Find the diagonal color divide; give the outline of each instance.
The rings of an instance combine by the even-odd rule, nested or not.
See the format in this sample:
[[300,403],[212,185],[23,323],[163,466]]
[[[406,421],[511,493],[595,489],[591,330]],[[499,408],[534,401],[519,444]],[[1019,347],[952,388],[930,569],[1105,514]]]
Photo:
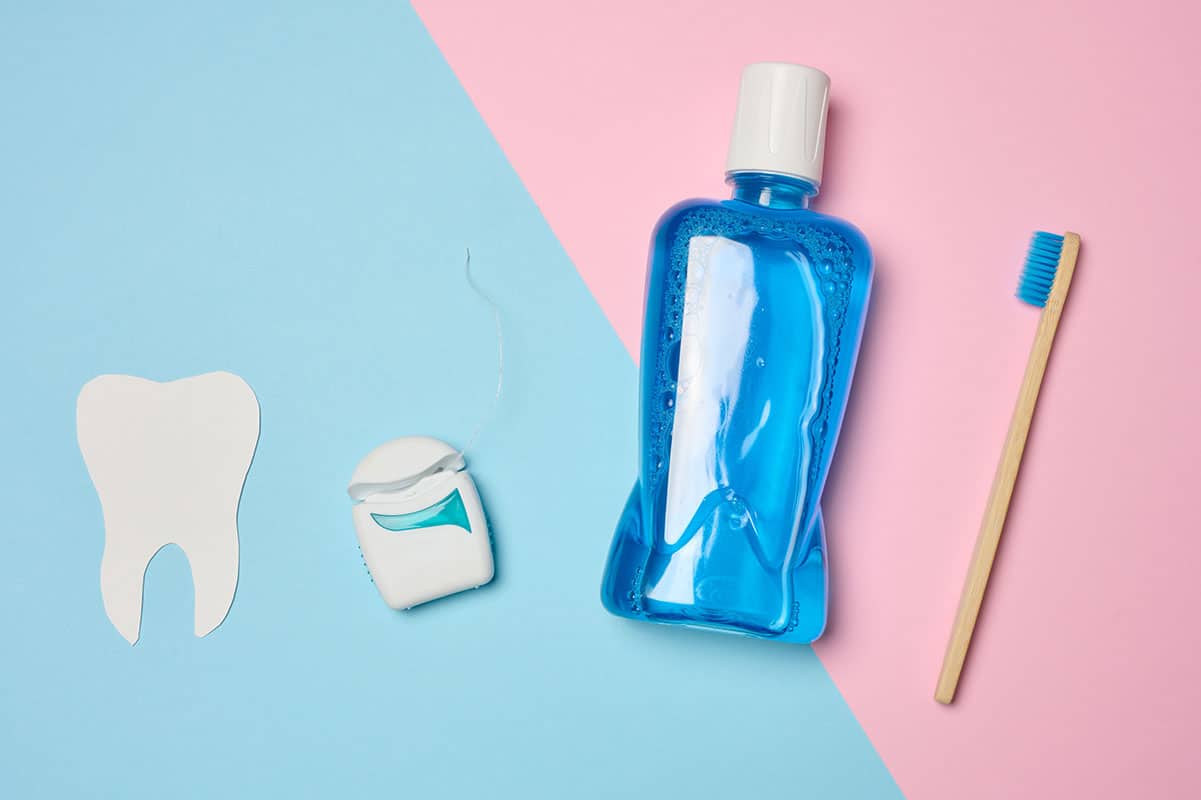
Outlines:
[[[0,781],[8,796],[545,798],[809,796],[857,800],[900,797],[896,785],[812,651],[620,622],[602,612],[597,588],[614,514],[627,494],[634,455],[634,368],[593,299],[415,14],[404,4],[120,6],[66,16],[45,5],[0,8],[0,85],[0,147],[6,191],[0,193],[0,261],[14,264],[0,330],[0,372],[20,378],[20,389],[0,394],[0,499],[5,509],[0,608],[7,657],[0,660]],[[123,370],[163,379],[217,368],[243,375],[262,403],[262,433],[238,512],[240,585],[226,622],[203,641],[191,637],[192,589],[182,552],[170,547],[148,567],[141,641],[132,651],[106,620],[95,580],[104,522],[70,425],[73,399],[89,376]],[[488,404],[496,373],[492,320],[462,278],[463,247],[470,244],[482,287],[505,312],[506,392],[471,455],[497,539],[497,578],[489,587],[402,615],[381,604],[358,556],[344,489],[362,455],[389,435],[415,431],[461,442]]]
[[[907,796],[928,800],[965,798],[1196,796],[1201,790],[1192,741],[1201,706],[1201,628],[1179,624],[1180,610],[1195,607],[1194,572],[1201,546],[1180,488],[1201,481],[1198,459],[1201,344],[1191,321],[1201,280],[1188,230],[1201,170],[1193,146],[1201,131],[1201,106],[1188,102],[1201,57],[1188,38],[1201,22],[1197,7],[1060,6],[1021,0],[1006,5],[776,2],[671,4],[526,1],[483,5],[417,0],[418,12],[631,354],[637,349],[645,252],[652,220],[682,196],[724,193],[720,176],[740,67],[750,61],[777,59],[814,63],[834,76],[826,184],[818,207],[859,223],[877,248],[878,280],[857,385],[826,502],[835,582],[831,633],[816,649]],[[1070,228],[1084,232],[1085,250],[989,599],[957,707],[938,708],[930,698],[947,631],[1035,320],[1012,296],[1030,232]]]

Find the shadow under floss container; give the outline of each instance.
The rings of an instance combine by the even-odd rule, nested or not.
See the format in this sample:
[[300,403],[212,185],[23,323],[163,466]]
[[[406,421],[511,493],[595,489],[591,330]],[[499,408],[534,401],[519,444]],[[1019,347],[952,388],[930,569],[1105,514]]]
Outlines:
[[848,398],[872,280],[872,260],[867,241],[853,225],[807,208],[820,185],[830,79],[818,69],[788,64],[760,62],[744,69],[727,167],[732,200],[688,200],[667,211],[654,231],[647,283],[640,374],[640,460],[638,477],[618,524],[602,583],[602,602],[612,613],[632,618],[710,628],[790,642],[811,642],[823,633],[827,617],[827,560],[820,500]]

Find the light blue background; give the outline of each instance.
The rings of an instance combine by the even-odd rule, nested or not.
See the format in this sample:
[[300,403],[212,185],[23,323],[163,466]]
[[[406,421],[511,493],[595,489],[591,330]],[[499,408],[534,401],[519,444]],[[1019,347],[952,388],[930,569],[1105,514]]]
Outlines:
[[[194,8],[30,3],[0,11],[0,297],[3,554],[0,558],[0,795],[7,797],[399,796],[404,797],[894,797],[898,790],[810,649],[625,622],[605,615],[598,601],[599,572],[634,469],[636,370],[414,13],[398,3],[328,7],[196,4]],[[99,594],[102,515],[74,441],[74,401],[81,384],[100,372],[120,372],[167,380],[217,369],[238,372],[257,390],[263,431],[241,504],[241,582],[228,620],[205,640],[192,637],[191,575],[177,547],[160,554],[148,572],[141,643],[131,649],[106,619]],[[460,443],[486,411],[495,377],[491,316],[466,289],[460,267],[465,245],[506,316],[507,394],[470,460],[495,528],[499,575],[492,586],[407,613],[386,609],[359,563],[344,488],[358,459],[386,438],[420,432]]]

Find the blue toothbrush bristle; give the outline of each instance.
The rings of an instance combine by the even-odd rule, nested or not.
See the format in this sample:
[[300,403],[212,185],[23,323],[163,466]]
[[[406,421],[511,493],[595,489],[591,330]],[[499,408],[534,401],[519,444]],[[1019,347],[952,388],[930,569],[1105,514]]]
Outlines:
[[1025,302],[1038,307],[1044,307],[1049,296],[1055,277],[1064,240],[1064,236],[1040,231],[1033,235],[1017,291],[1017,297]]

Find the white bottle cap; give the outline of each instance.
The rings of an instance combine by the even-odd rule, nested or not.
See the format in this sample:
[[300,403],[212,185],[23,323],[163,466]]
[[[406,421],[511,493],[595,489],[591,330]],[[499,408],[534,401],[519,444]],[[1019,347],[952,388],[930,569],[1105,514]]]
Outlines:
[[727,160],[727,173],[749,171],[776,173],[797,177],[821,184],[830,78],[825,73],[812,67],[776,62],[748,64],[742,74],[736,117]]

